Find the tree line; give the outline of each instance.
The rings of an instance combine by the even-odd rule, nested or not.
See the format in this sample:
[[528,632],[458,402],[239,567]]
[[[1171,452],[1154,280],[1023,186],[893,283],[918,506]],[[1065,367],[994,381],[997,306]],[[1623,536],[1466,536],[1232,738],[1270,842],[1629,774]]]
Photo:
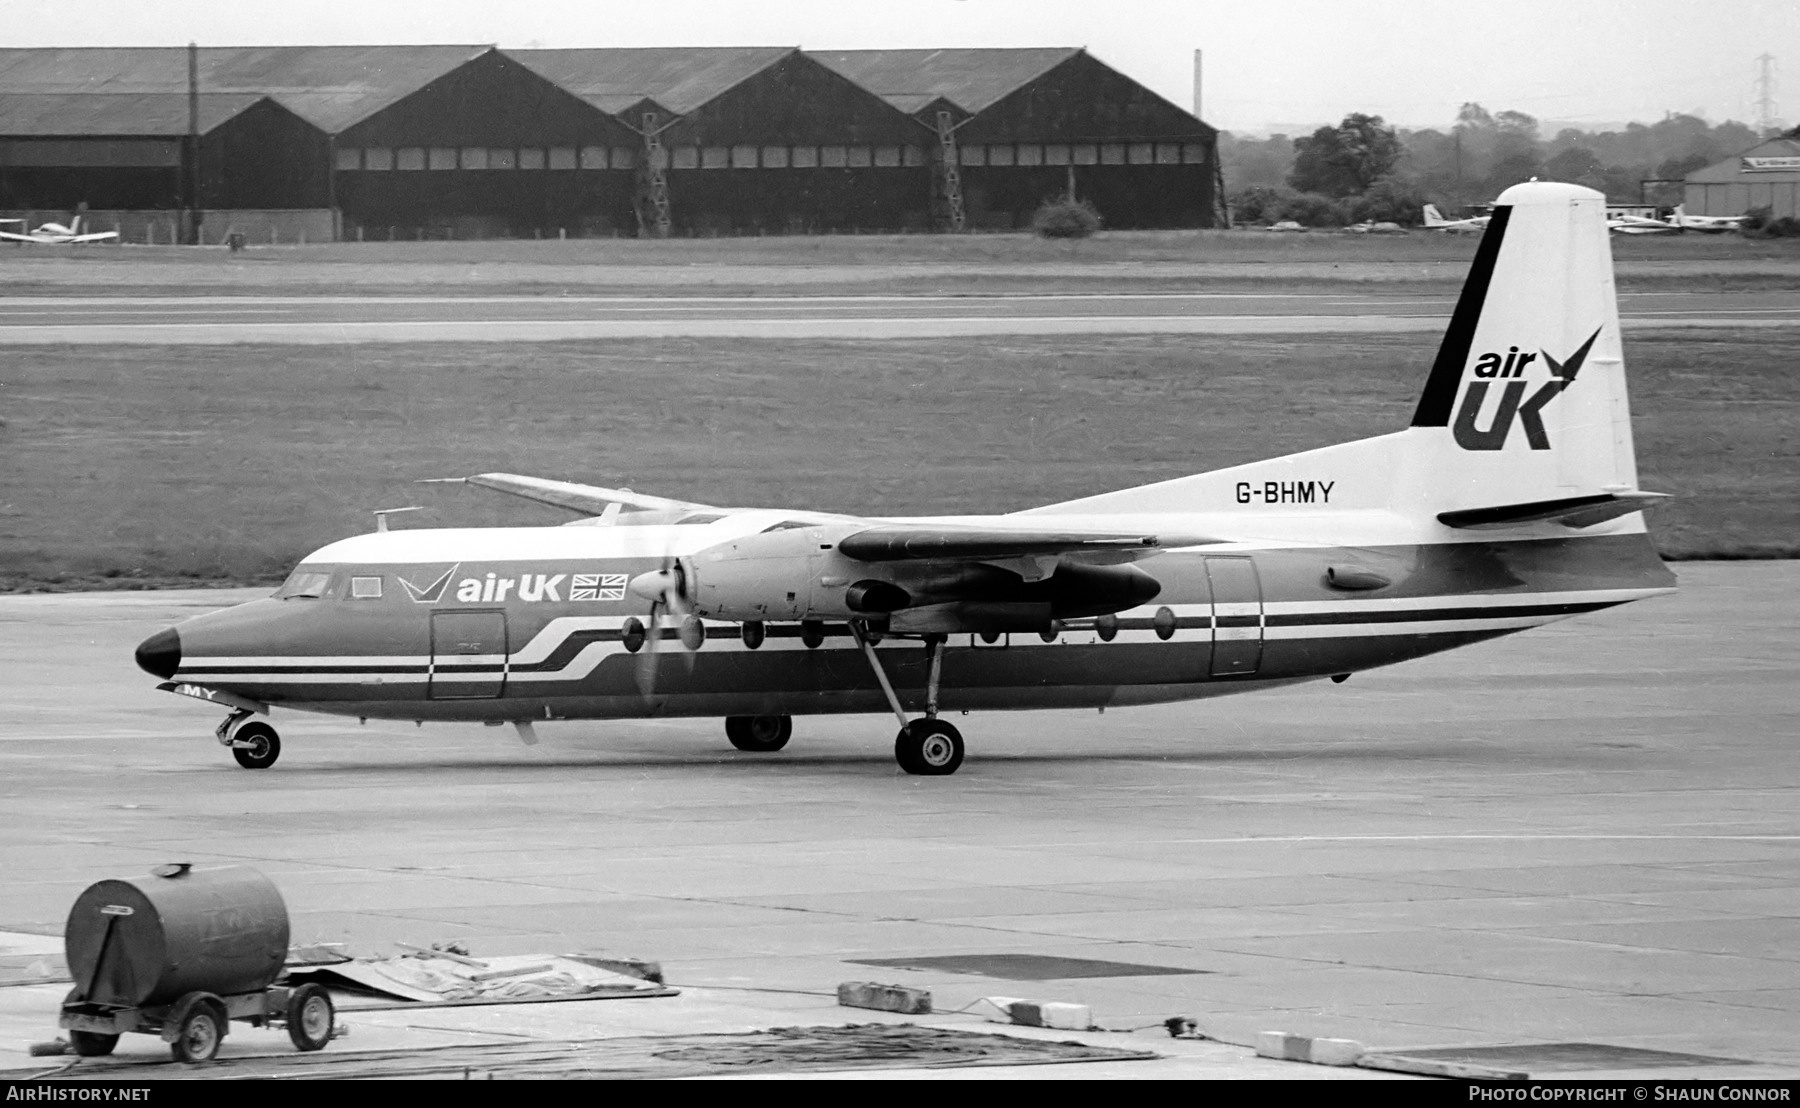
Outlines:
[[[1693,115],[1673,114],[1652,125],[1633,123],[1618,131],[1589,132],[1567,127],[1545,140],[1538,119],[1517,110],[1491,113],[1477,103],[1464,103],[1449,129],[1401,130],[1386,124],[1382,117],[1353,112],[1335,126],[1323,126],[1306,136],[1275,135],[1259,140],[1220,134],[1219,149],[1234,221],[1259,223],[1289,218],[1311,226],[1333,226],[1368,220],[1419,223],[1424,203],[1434,203],[1447,214],[1490,200],[1507,186],[1533,178],[1578,183],[1602,192],[1614,203],[1678,204],[1681,177],[1751,146],[1762,138],[1752,128],[1732,120],[1714,126]],[[1672,182],[1643,186],[1648,178]]]

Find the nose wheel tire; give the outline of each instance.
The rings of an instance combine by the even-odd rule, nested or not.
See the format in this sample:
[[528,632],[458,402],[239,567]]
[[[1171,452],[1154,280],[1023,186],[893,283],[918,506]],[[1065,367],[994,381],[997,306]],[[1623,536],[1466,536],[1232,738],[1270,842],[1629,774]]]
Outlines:
[[280,755],[281,745],[277,731],[268,724],[257,721],[245,723],[238,727],[233,737],[232,753],[239,765],[247,769],[266,769],[273,765]]
[[748,752],[773,752],[782,749],[788,742],[792,732],[792,717],[785,715],[762,715],[758,716],[735,716],[726,718],[725,726],[728,739],[735,748]]
[[964,741],[955,727],[944,721],[935,719],[917,719],[908,724],[897,736],[895,750],[896,760],[902,769],[909,774],[933,776],[954,774],[962,763],[965,751]]

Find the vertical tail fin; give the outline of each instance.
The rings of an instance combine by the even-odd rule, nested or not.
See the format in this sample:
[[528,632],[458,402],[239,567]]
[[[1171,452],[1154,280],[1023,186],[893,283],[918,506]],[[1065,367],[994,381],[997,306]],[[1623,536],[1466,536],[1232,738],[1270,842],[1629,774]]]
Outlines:
[[1415,492],[1434,501],[1450,495],[1472,506],[1636,492],[1637,478],[1603,195],[1574,185],[1532,182],[1507,189],[1498,200],[1412,420]]

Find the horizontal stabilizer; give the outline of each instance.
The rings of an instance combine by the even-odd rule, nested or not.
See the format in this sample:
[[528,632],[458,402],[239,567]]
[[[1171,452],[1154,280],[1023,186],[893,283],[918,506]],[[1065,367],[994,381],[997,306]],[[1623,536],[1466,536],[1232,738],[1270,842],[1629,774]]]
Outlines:
[[596,515],[604,512],[609,505],[619,504],[636,509],[656,511],[678,511],[712,508],[703,504],[640,494],[627,489],[617,489],[503,473],[487,473],[460,478],[426,479],[418,483],[463,483],[482,487],[569,510]]
[[1460,529],[1498,529],[1538,522],[1557,522],[1572,528],[1584,528],[1643,509],[1668,498],[1668,494],[1635,491],[1622,493],[1604,493],[1585,496],[1449,511],[1437,514],[1438,520],[1448,526]]
[[1173,546],[1204,545],[1224,541],[1207,537],[1109,534],[1056,531],[1030,531],[881,526],[854,533],[838,542],[838,552],[856,560],[872,562],[939,559],[996,559],[1056,555],[1112,555],[1114,560],[1129,560],[1144,553]]

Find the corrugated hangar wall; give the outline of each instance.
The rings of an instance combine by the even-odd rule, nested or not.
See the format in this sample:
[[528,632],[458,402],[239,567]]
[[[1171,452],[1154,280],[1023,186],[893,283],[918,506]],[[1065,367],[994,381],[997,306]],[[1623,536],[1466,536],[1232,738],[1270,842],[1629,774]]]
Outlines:
[[[464,47],[203,49],[202,89],[228,84],[241,95],[266,74],[271,100],[237,112],[204,134],[200,150],[201,203],[213,209],[338,208],[346,235],[380,238],[635,234],[655,229],[659,203],[673,234],[927,230],[951,225],[950,189],[968,228],[1024,227],[1039,204],[1074,191],[1116,228],[1212,226],[1216,156],[1214,129],[1081,50],[807,51],[784,49],[506,51]],[[7,165],[16,136],[0,132],[0,186],[28,184],[35,207],[173,207],[181,203],[180,134],[165,126],[153,133],[86,136],[84,168]],[[101,52],[0,50],[0,96],[21,89],[123,88],[172,92],[168,50]],[[153,165],[133,161],[152,140],[162,152]]]

